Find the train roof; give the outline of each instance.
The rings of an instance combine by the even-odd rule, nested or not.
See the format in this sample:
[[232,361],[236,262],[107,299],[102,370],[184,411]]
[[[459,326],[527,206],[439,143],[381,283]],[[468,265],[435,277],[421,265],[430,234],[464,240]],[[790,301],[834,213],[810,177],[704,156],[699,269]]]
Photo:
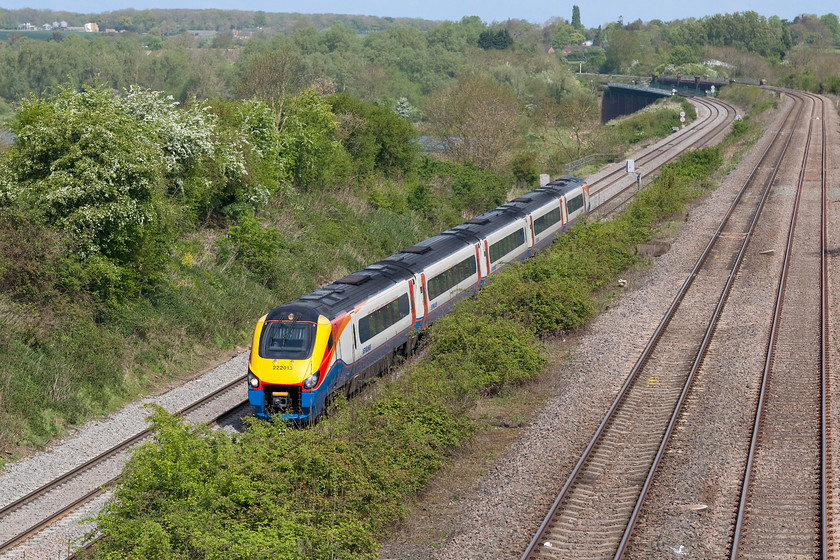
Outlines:
[[508,207],[517,209],[524,214],[529,214],[551,203],[559,200],[557,194],[551,190],[546,190],[541,188],[521,196],[513,200],[502,206],[502,208]]
[[441,235],[448,235],[471,241],[473,243],[485,238],[490,234],[524,217],[527,213],[518,205],[508,203],[476,217],[445,232]]
[[348,312],[354,307],[372,296],[413,277],[412,273],[405,268],[392,263],[381,261],[355,272],[286,304],[277,307],[268,314],[266,320],[274,320],[285,319],[289,313],[298,313],[301,320],[316,320],[319,314],[332,319],[344,312]]
[[420,242],[397,253],[375,264],[386,263],[403,267],[415,274],[423,271],[430,265],[477,242],[477,240],[467,236],[450,235],[445,232]]
[[550,182],[544,186],[536,190],[555,193],[556,196],[563,196],[575,189],[586,185],[585,181],[579,177],[571,176],[564,176]]
[[382,260],[290,302],[278,306],[268,314],[266,320],[277,320],[286,319],[316,321],[319,314],[331,319],[351,310],[357,305],[380,292],[406,281],[432,264],[483,239],[493,232],[520,219],[535,209],[585,184],[582,180],[576,177],[562,177],[549,184],[435,236],[420,242]]

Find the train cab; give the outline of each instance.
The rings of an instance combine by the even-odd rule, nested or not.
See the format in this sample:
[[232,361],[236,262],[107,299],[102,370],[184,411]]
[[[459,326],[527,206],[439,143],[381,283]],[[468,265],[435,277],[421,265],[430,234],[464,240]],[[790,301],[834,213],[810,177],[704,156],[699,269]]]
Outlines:
[[248,396],[257,416],[265,418],[278,415],[290,420],[300,420],[308,418],[313,407],[318,409],[325,396],[325,377],[333,355],[334,345],[331,322],[325,317],[306,307],[290,305],[277,308],[259,320],[255,328],[248,365]]

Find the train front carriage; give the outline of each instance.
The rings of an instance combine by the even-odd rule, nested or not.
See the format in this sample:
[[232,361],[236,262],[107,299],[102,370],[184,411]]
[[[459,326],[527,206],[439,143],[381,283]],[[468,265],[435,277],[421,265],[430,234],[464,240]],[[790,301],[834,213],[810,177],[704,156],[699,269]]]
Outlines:
[[314,409],[319,410],[323,403],[327,387],[325,381],[334,353],[333,326],[329,319],[310,307],[290,304],[276,308],[258,322],[253,336],[251,353],[248,364],[249,402],[254,406],[257,415],[265,418],[276,415],[293,420],[307,420]]

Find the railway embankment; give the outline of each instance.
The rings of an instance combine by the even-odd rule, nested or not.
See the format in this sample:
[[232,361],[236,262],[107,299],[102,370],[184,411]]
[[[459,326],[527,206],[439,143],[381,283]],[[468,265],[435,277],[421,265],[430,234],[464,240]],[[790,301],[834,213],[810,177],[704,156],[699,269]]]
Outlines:
[[[342,405],[341,410],[313,431],[287,431],[280,440],[266,431],[250,444],[284,449],[267,464],[280,465],[279,472],[301,471],[300,488],[314,490],[314,494],[289,493],[288,499],[307,505],[298,519],[303,525],[272,529],[292,532],[305,547],[319,524],[330,523],[342,531],[333,534],[327,548],[305,549],[312,554],[332,552],[344,545],[349,553],[371,553],[384,528],[404,514],[405,501],[418,492],[426,480],[446,462],[458,442],[478,442],[488,424],[519,426],[526,414],[518,419],[506,411],[489,419],[480,410],[500,409],[498,403],[511,398],[512,388],[534,386],[530,380],[545,362],[541,337],[574,328],[604,304],[603,291],[592,301],[589,288],[577,288],[575,282],[597,287],[607,285],[616,272],[635,260],[635,241],[646,239],[651,225],[706,188],[696,184],[687,191],[675,188],[674,177],[681,183],[683,170],[695,178],[706,175],[709,151],[696,154],[693,167],[683,164],[681,173],[666,173],[667,196],[651,194],[650,208],[632,215],[631,226],[589,224],[592,229],[568,237],[572,253],[560,258],[577,259],[584,251],[601,246],[606,252],[581,265],[574,274],[553,274],[562,267],[546,253],[540,268],[520,272],[510,279],[497,278],[498,289],[512,297],[506,301],[475,300],[473,305],[491,310],[485,317],[453,316],[449,327],[442,323],[441,334],[432,333],[428,354],[433,357],[429,365],[415,365],[415,374],[379,384],[377,400],[365,396]],[[128,476],[149,479],[147,468],[164,458],[166,465],[151,466],[153,474],[178,471],[178,463],[168,460],[182,454],[203,465],[184,476],[185,487],[177,484],[165,491],[166,495],[212,503],[211,494],[234,502],[241,511],[255,496],[244,473],[257,464],[242,460],[250,454],[246,450],[237,461],[248,468],[239,471],[228,461],[249,436],[206,436],[159,411],[155,416],[158,437],[141,456],[147,467],[129,467]],[[227,481],[233,485],[214,489],[216,466],[234,475]],[[109,527],[144,532],[156,526],[142,527],[123,518]],[[213,521],[196,510],[197,516],[185,520],[193,529]],[[171,507],[166,505],[166,519],[182,516],[177,498]],[[261,546],[259,532],[252,532],[254,552],[278,552]],[[246,531],[251,522],[229,517],[230,524]],[[192,546],[196,543],[172,541],[167,535],[164,546]],[[553,294],[560,292],[568,306],[553,305]],[[538,280],[551,276],[551,290],[540,288]],[[201,484],[207,485],[206,493],[190,494]],[[366,512],[365,523],[354,521],[359,511]],[[234,496],[226,493],[234,486],[245,492]],[[229,547],[222,536],[213,546]],[[408,473],[407,479],[393,474],[399,469]],[[465,331],[472,331],[478,336],[461,338]],[[137,496],[148,498],[149,486]],[[498,363],[501,367],[491,370],[485,364]],[[612,232],[624,240],[608,240]],[[315,443],[316,433],[325,439]],[[326,505],[332,513],[318,509]],[[143,507],[157,507],[148,501]],[[384,434],[386,442],[375,439]],[[278,503],[270,507],[289,507]]]

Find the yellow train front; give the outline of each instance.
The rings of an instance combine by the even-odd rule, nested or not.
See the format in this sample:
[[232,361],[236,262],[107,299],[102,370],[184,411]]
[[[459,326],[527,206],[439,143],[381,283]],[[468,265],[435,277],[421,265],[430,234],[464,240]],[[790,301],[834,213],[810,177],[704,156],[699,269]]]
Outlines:
[[257,416],[266,419],[276,416],[298,423],[303,423],[318,417],[323,409],[330,384],[327,379],[334,352],[331,323],[327,318],[304,306],[285,305],[277,308],[259,320],[255,328],[248,368],[248,396]]

